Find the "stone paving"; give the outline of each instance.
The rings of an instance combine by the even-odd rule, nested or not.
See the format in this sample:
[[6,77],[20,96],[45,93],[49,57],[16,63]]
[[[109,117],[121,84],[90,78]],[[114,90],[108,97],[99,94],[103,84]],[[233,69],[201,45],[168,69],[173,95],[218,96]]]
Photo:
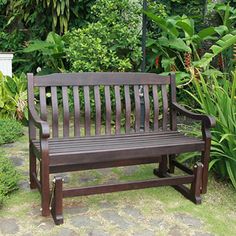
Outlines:
[[[190,202],[177,193],[171,188],[167,187],[154,189],[124,192],[102,195],[86,197],[64,199],[64,213],[65,223],[60,226],[55,226],[51,217],[46,218],[40,217],[40,201],[39,194],[35,191],[30,190],[28,184],[28,157],[27,140],[23,137],[23,141],[13,144],[4,146],[4,150],[23,176],[20,182],[20,190],[11,196],[13,203],[8,204],[2,210],[0,217],[0,235],[32,236],[39,235],[65,236],[84,235],[95,236],[118,235],[132,235],[149,236],[160,235],[181,236],[185,235],[194,236],[210,236],[217,235],[209,231],[209,225],[201,218],[188,212],[171,210],[178,205],[185,204],[192,206]],[[130,177],[139,171],[139,167],[133,166],[134,167],[120,168],[118,172],[111,169],[104,169],[96,171],[81,172],[81,174],[64,174],[66,185],[70,186],[74,183],[84,185],[103,182],[115,182],[119,180],[119,173],[123,173],[124,176]],[[165,190],[168,195],[168,199],[174,198],[168,202],[159,199],[158,194],[164,195]],[[196,210],[198,206],[194,206]]]

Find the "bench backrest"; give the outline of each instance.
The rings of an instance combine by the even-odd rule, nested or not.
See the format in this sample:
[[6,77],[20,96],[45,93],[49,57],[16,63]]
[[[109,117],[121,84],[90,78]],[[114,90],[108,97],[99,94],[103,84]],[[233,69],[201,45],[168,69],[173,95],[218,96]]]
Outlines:
[[[77,73],[55,74],[43,76],[33,76],[33,74],[28,74],[28,79],[29,107],[34,106],[35,95],[35,88],[39,88],[39,111],[41,119],[51,123],[52,137],[59,137],[59,129],[61,126],[59,117],[62,116],[63,130],[62,137],[76,136],[80,136],[119,134],[123,131],[127,134],[134,132],[139,134],[141,123],[141,113],[140,86],[143,86],[144,108],[144,132],[166,130],[169,126],[169,99],[175,102],[175,79],[173,75],[167,76],[161,76],[151,73],[91,73]],[[48,111],[49,105],[52,107],[51,118],[49,118]],[[60,95],[62,104],[57,103]],[[175,125],[171,124],[171,128],[175,130]],[[170,85],[171,93],[167,93]],[[72,134],[70,129],[74,129]]]

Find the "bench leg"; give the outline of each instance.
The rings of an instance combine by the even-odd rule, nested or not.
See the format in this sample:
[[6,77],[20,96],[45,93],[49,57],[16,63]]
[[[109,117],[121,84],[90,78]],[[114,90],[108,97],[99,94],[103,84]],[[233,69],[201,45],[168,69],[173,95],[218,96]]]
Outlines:
[[52,192],[51,212],[53,218],[56,225],[64,224],[63,223],[63,201],[62,184],[62,178],[60,177],[55,177],[54,180],[54,188]]
[[42,216],[49,216],[50,214],[49,203],[50,205],[50,195],[49,178],[49,167],[47,165],[43,164],[43,161],[40,161],[40,171],[41,189],[41,202],[42,212]]
[[174,173],[175,167],[174,162],[173,164],[173,160],[177,159],[176,158],[176,155],[175,154],[171,154],[170,156],[169,154],[169,168],[168,172],[170,173]]
[[35,182],[35,180],[33,176],[35,173],[35,176],[37,176],[36,169],[36,158],[32,150],[30,145],[29,150],[29,172],[30,184],[30,188],[33,189],[37,188],[37,186]]
[[161,162],[159,164],[159,168],[154,169],[153,171],[154,175],[156,175],[160,177],[165,177],[168,169],[167,164],[167,155],[163,155],[161,159]]
[[201,193],[204,194],[207,192],[208,176],[209,161],[210,157],[210,150],[207,150],[202,152],[202,156],[201,160],[203,164],[204,168],[203,166],[202,182],[202,188]]
[[194,166],[193,168],[193,172],[194,176],[195,176],[194,181],[191,185],[190,193],[191,191],[193,198],[193,199],[196,204],[200,204],[201,202],[201,195],[200,197],[202,186],[202,179],[203,169],[203,164],[201,162],[197,162]]

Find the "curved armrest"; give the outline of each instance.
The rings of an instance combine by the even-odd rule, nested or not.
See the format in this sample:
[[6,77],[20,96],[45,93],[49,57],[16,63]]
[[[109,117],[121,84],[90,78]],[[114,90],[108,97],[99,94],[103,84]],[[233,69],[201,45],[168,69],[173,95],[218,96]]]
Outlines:
[[215,126],[216,122],[214,117],[206,115],[201,114],[197,114],[189,111],[187,109],[175,102],[173,102],[172,105],[172,109],[173,109],[179,112],[187,117],[188,117],[194,120],[198,120],[203,122],[206,128],[210,128]]
[[30,107],[29,108],[29,115],[30,115],[29,119],[31,119],[36,127],[40,129],[41,133],[41,137],[44,138],[48,138],[50,137],[50,133],[49,124],[46,122],[42,120],[41,119],[34,108]]

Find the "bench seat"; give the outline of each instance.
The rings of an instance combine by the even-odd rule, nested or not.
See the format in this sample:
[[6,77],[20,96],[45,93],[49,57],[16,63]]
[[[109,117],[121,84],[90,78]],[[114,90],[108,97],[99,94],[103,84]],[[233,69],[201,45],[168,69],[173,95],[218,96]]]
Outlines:
[[[69,165],[90,164],[104,162],[109,162],[112,157],[112,162],[146,157],[147,158],[156,157],[162,155],[196,151],[204,151],[204,141],[195,137],[188,136],[176,131],[167,132],[134,134],[114,136],[110,135],[99,136],[62,138],[57,138],[49,139],[49,151],[50,167],[71,164]],[[40,142],[34,139],[32,142],[36,153],[40,153]]]

